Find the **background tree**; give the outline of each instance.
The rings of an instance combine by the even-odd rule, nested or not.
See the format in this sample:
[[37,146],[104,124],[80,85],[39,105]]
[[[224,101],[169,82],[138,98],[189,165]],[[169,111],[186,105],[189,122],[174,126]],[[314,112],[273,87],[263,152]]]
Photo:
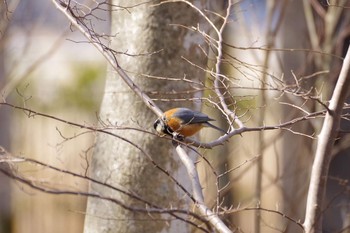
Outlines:
[[[197,83],[204,79],[204,72],[194,66],[189,65],[185,58],[202,67],[206,66],[206,59],[202,50],[208,48],[203,38],[199,38],[196,33],[184,27],[204,27],[199,15],[190,7],[181,3],[157,5],[150,4],[143,1],[112,1],[112,8],[124,7],[111,12],[111,35],[116,35],[111,41],[110,49],[114,49],[118,64],[130,76],[137,87],[148,93],[153,93],[153,98],[164,99],[173,91],[172,98],[185,100],[180,103],[162,104],[163,109],[174,107],[178,105],[195,108],[194,103],[185,99],[194,99],[195,95],[200,96],[194,92],[183,94],[184,90],[192,88],[189,83]],[[140,97],[133,92],[118,75],[113,68],[109,67],[101,109],[100,116],[101,126],[116,129],[109,131],[121,136],[123,140],[104,134],[98,135],[92,161],[91,176],[98,180],[103,180],[110,185],[117,186],[136,194],[159,208],[167,209],[172,207],[189,209],[190,199],[166,173],[173,177],[189,191],[190,186],[184,169],[176,155],[172,152],[170,143],[163,142],[157,137],[147,132],[155,119],[155,115],[149,110]],[[145,203],[97,185],[92,185],[89,191],[107,194],[124,202],[125,205],[132,207],[131,211],[127,211],[122,207],[117,207],[95,198],[89,198],[85,223],[85,232],[189,232],[189,225],[176,219],[177,215],[156,215],[157,221],[152,221],[154,217],[146,211],[136,212],[136,208],[145,208]],[[188,79],[188,82],[181,82],[181,77]],[[124,131],[131,127],[139,130]],[[130,219],[127,221],[116,221],[116,219]],[[168,78],[175,78],[174,82],[169,82]],[[97,216],[105,216],[104,220]]]

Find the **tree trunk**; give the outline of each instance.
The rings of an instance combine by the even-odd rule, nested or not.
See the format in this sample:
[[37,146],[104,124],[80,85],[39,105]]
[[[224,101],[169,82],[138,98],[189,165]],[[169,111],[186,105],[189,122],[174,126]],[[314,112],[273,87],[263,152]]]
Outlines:
[[[283,213],[295,219],[302,219],[303,217],[308,183],[307,180],[312,162],[312,148],[314,145],[314,140],[289,132],[284,132],[280,145],[281,151],[280,158],[281,176],[281,192],[282,198],[280,207]],[[285,17],[281,27],[280,40],[283,48],[311,48],[307,34],[302,34],[290,33],[298,30],[303,31],[307,31],[306,20],[303,9],[302,1],[288,4]],[[288,84],[294,84],[295,82],[292,72],[298,77],[315,72],[314,67],[308,64],[307,53],[290,53],[286,52],[281,56],[283,65],[282,70],[285,79]],[[288,120],[295,117],[301,116],[303,113],[297,109],[287,106],[279,105],[283,115],[283,118]],[[313,135],[313,126],[308,122],[302,122],[293,126],[294,132],[302,132],[308,135]],[[285,95],[280,102],[288,102],[298,106],[302,106],[303,101],[299,96]],[[286,232],[300,232],[300,227],[287,221],[284,221]],[[302,87],[307,90],[316,84],[311,81],[301,83]],[[314,102],[308,102],[303,105],[303,109],[315,109]]]
[[[146,4],[139,4],[145,1],[127,1],[112,1],[112,4],[120,6],[138,6],[124,10],[112,11],[111,35],[116,35],[112,39],[111,47],[116,51],[134,55],[145,54],[138,56],[119,55],[117,58],[120,65],[133,79],[140,88],[146,91],[164,92],[169,91],[176,92],[190,86],[184,82],[171,82],[167,80],[162,81],[145,77],[151,75],[176,78],[186,77],[193,80],[204,79],[204,72],[190,65],[180,57],[185,57],[200,66],[205,67],[206,59],[198,45],[204,46],[204,40],[193,32],[177,25],[197,26],[199,21],[192,8],[183,3],[174,3],[157,6]],[[171,142],[150,134],[134,130],[120,130],[116,129],[110,131],[131,141],[134,145],[118,138],[103,134],[97,136],[96,146],[91,163],[91,176],[99,180],[135,194],[152,203],[165,209],[176,208],[189,209],[189,200],[184,193],[170,178],[154,166],[146,155],[138,147],[147,152],[158,165],[168,171],[183,185],[190,191],[187,177],[183,167],[172,151]],[[96,198],[89,198],[88,203],[84,229],[84,233],[97,232],[188,232],[189,226],[180,220],[174,220],[174,216],[152,214],[130,211],[112,203]],[[104,124],[133,127],[151,131],[156,117],[122,80],[113,70],[109,69],[105,86],[105,92],[100,112],[100,117]],[[105,196],[112,197],[133,208],[148,208],[145,204],[131,199],[125,195],[99,185],[91,184],[90,191]],[[193,103],[181,104],[175,104],[190,107]],[[193,94],[186,96],[182,94],[181,98],[191,98]],[[175,106],[172,100],[171,104],[167,103],[167,108]],[[157,98],[170,98],[166,94]],[[180,93],[174,97],[180,97]]]

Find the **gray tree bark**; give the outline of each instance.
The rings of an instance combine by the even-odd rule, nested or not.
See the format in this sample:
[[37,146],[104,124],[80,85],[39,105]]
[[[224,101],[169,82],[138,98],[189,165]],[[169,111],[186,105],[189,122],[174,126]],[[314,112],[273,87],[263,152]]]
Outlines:
[[[112,21],[111,34],[116,36],[112,39],[111,47],[117,51],[135,55],[142,54],[146,55],[135,56],[121,55],[117,58],[120,65],[133,79],[140,88],[146,91],[164,92],[169,91],[176,92],[190,86],[183,82],[171,82],[166,80],[148,79],[146,75],[180,78],[186,77],[192,80],[198,80],[205,77],[204,72],[190,65],[180,57],[185,57],[200,66],[205,67],[206,59],[198,45],[205,47],[204,39],[188,29],[170,24],[178,24],[190,26],[197,26],[199,18],[191,8],[182,3],[160,5],[140,4],[144,1],[126,1],[112,1],[112,4],[123,6],[138,6],[124,10],[111,12]],[[136,194],[144,199],[166,209],[171,207],[189,209],[189,199],[171,179],[154,166],[143,152],[135,146],[120,139],[103,134],[98,134],[95,151],[91,160],[91,176],[99,180]],[[85,233],[100,232],[188,232],[189,225],[168,215],[158,215],[129,211],[115,204],[96,198],[89,198],[88,202],[84,229]],[[141,100],[118,76],[113,70],[109,69],[105,86],[105,92],[100,111],[100,117],[103,122],[115,125],[133,127],[151,131],[156,116],[151,112]],[[150,134],[134,130],[116,130],[112,132],[126,138],[149,154],[158,165],[171,173],[182,184],[190,190],[187,177],[182,165],[172,151],[171,142]],[[145,204],[133,200],[125,195],[91,183],[90,192],[112,197],[134,208],[146,208]],[[192,103],[178,103],[172,101],[166,103],[168,108],[180,105],[190,107]],[[192,93],[186,97],[182,93],[182,98],[194,97]],[[156,98],[170,98],[165,94]],[[148,54],[156,51],[160,51],[154,54]],[[174,97],[180,97],[180,93]]]

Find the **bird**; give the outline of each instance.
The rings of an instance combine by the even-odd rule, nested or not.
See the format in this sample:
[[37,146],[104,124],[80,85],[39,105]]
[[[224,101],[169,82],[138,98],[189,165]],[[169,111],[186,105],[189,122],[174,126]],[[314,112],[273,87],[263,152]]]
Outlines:
[[201,130],[204,126],[211,127],[226,134],[228,133],[226,131],[210,123],[209,121],[214,121],[214,119],[208,118],[210,117],[201,112],[195,111],[188,108],[178,107],[180,108],[175,108],[168,110],[159,118],[154,122],[154,128],[159,134],[164,135],[169,135],[171,136],[178,135],[181,137],[189,137],[195,134]]

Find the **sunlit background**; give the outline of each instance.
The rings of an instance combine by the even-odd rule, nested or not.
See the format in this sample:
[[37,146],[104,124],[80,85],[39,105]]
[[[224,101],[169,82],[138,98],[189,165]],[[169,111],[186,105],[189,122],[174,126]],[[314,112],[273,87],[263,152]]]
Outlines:
[[[103,58],[68,22],[61,13],[57,11],[51,1],[37,0],[29,0],[23,1],[9,0],[7,12],[2,2],[1,29],[0,83],[1,94],[8,102],[15,103],[40,112],[70,121],[90,125],[96,124],[100,101],[102,97],[106,64]],[[77,128],[69,127],[65,124],[39,116],[28,117],[23,111],[15,111],[7,107],[0,107],[0,144],[15,155],[33,158],[58,167],[83,173],[88,165],[85,160],[91,153],[91,148],[94,142],[94,135],[88,134],[67,140],[84,131]],[[1,174],[0,183],[0,233],[21,232],[82,232],[86,198],[66,195],[59,196],[46,194],[39,192],[17,183],[12,182]],[[23,169],[27,175],[41,181],[64,187],[78,187],[82,190],[87,189],[87,183],[79,181],[70,180],[62,175],[38,167],[26,165]],[[108,29],[108,23],[103,23],[99,28]]]

